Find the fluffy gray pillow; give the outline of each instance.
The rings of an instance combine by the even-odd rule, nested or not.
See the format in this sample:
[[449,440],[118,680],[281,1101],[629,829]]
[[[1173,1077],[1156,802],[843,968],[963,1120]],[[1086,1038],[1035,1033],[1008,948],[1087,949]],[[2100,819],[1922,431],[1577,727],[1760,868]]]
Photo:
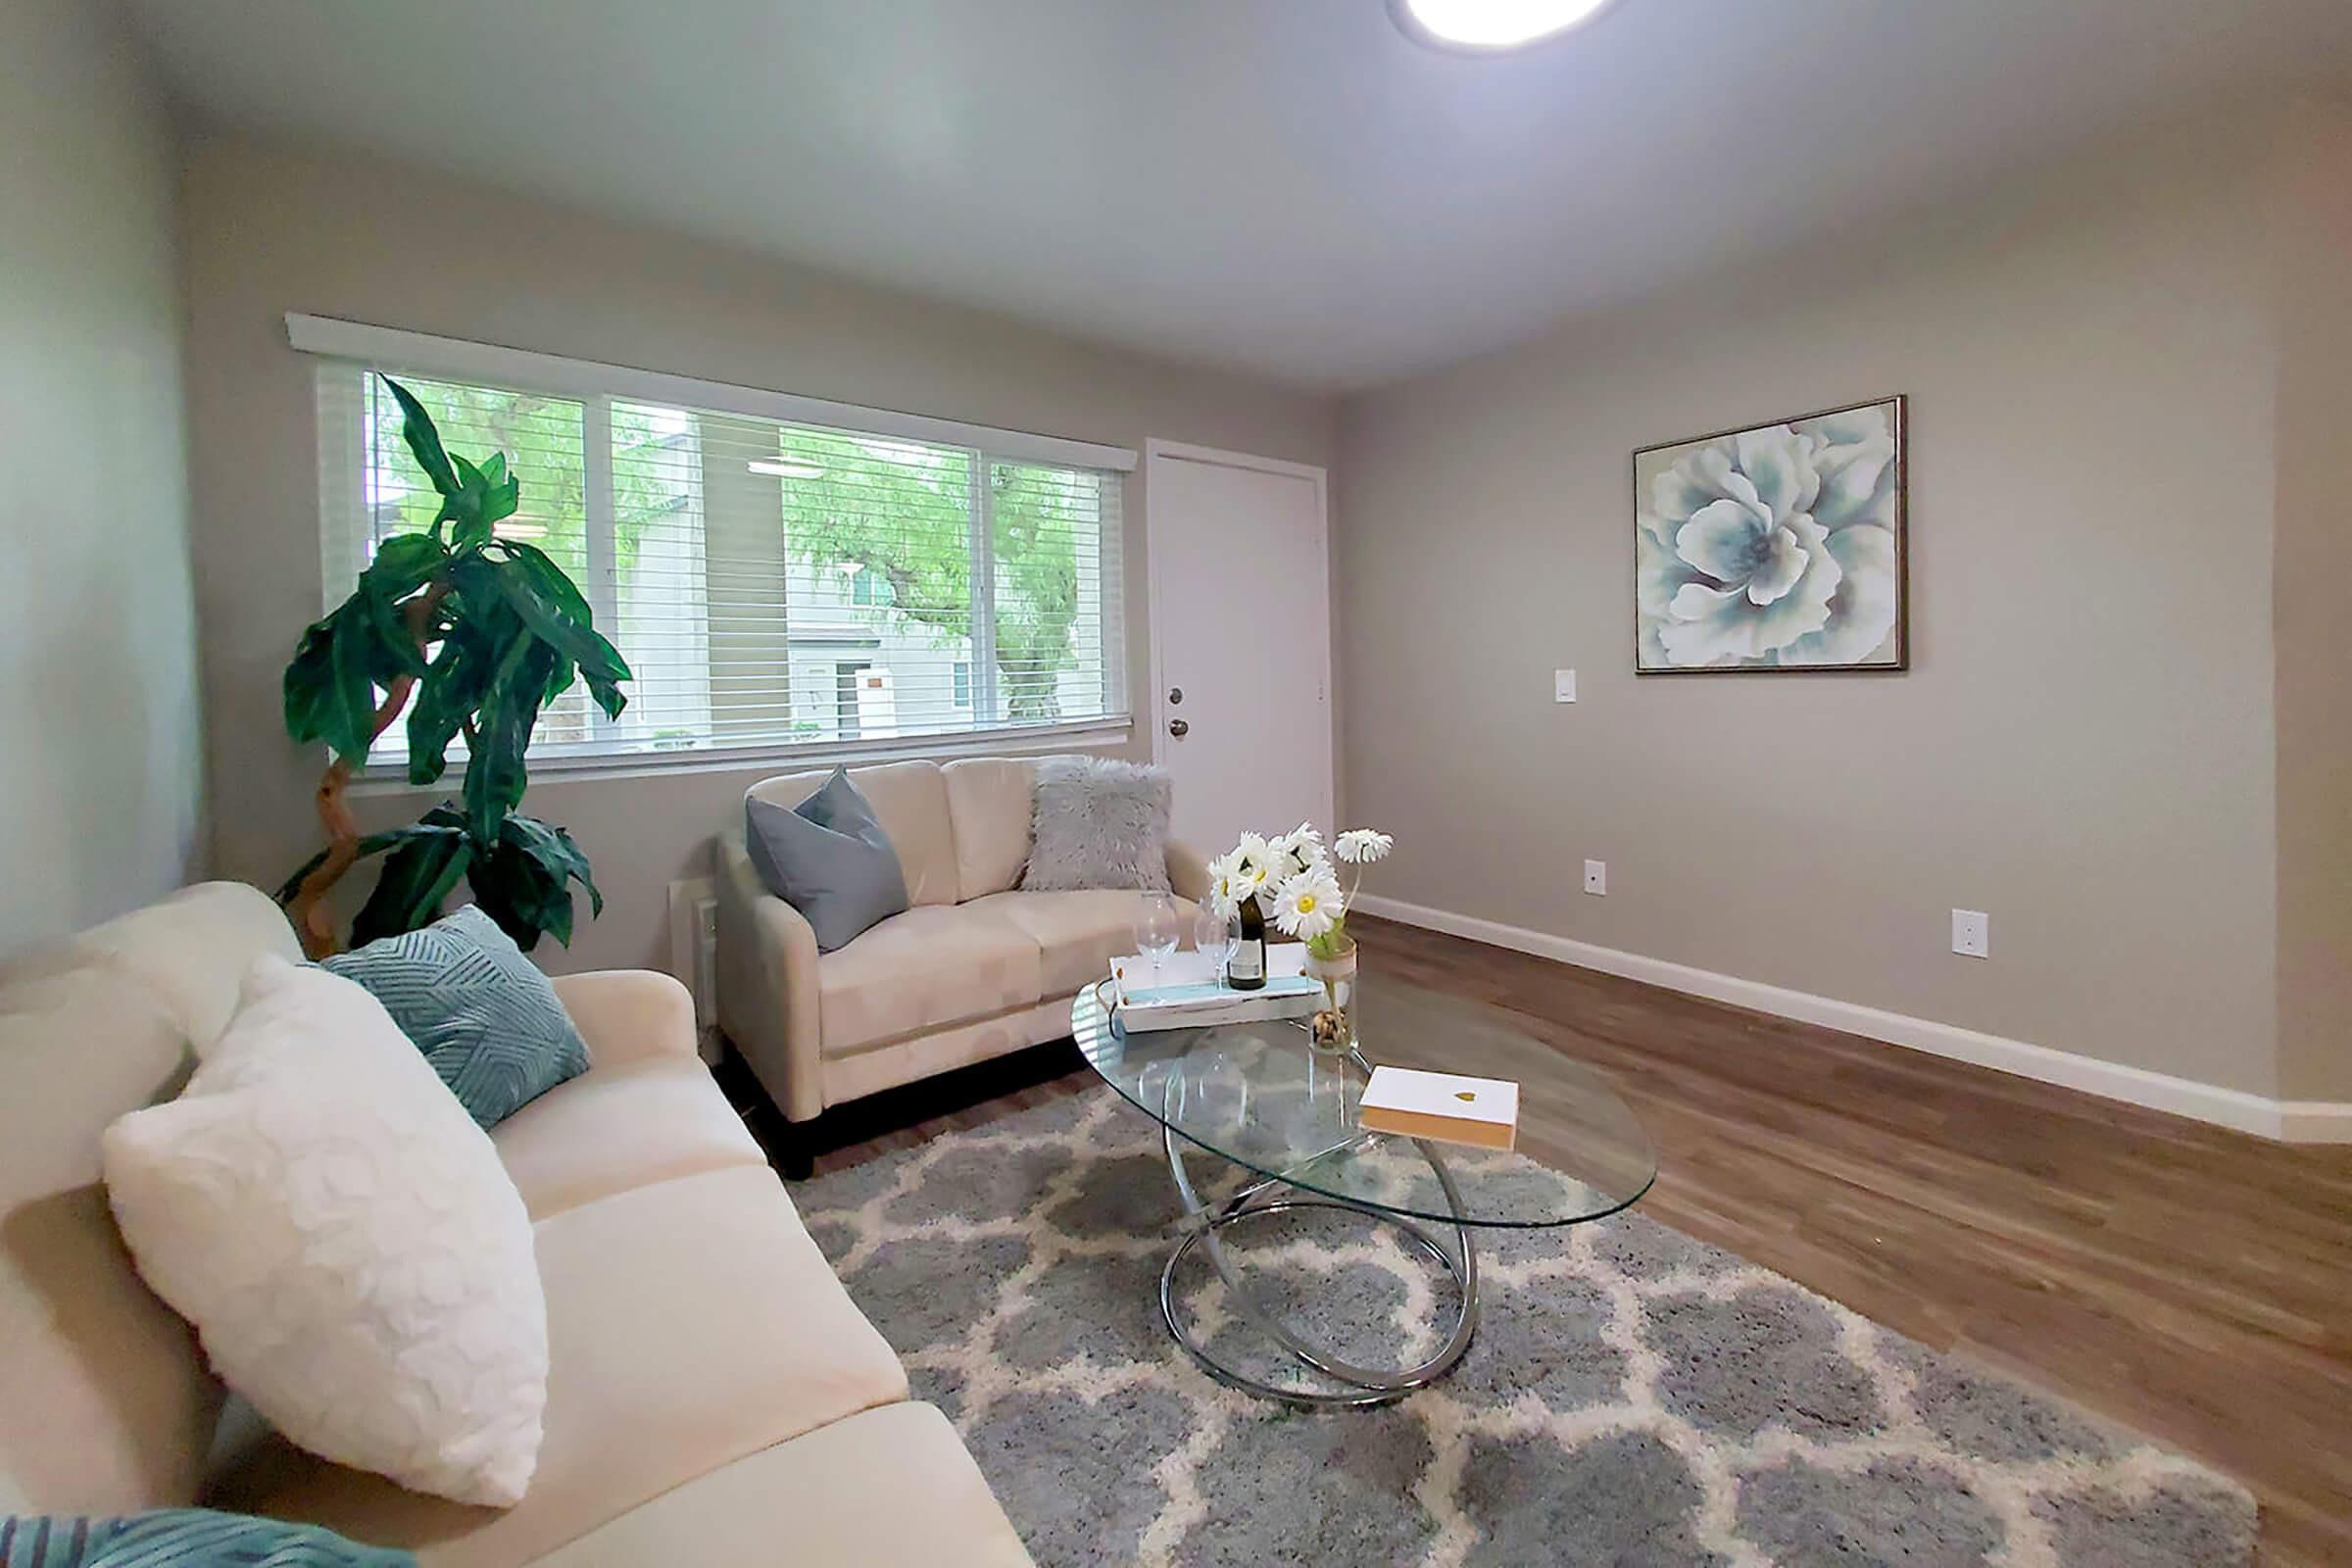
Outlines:
[[1165,859],[1172,795],[1170,777],[1159,767],[1085,757],[1048,759],[1038,765],[1033,801],[1033,844],[1021,886],[1027,890],[1124,889],[1169,891]]
[[756,797],[747,797],[747,851],[763,885],[808,919],[820,951],[833,952],[883,919],[906,910],[910,905],[900,860],[865,799],[840,767],[821,788],[792,810]]

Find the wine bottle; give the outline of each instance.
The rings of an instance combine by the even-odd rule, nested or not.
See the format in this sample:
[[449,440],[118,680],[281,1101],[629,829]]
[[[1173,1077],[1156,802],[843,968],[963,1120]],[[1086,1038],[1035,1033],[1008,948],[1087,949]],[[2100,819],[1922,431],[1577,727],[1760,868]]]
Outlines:
[[1227,976],[1230,987],[1240,991],[1252,991],[1264,988],[1267,973],[1264,918],[1257,900],[1253,896],[1244,898],[1239,905],[1240,942],[1229,961]]

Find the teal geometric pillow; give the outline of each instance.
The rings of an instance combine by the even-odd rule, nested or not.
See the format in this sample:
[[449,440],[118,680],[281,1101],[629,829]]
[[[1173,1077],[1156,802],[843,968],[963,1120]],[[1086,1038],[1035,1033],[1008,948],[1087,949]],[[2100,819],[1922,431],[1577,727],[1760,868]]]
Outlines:
[[378,941],[322,961],[326,969],[360,984],[380,1002],[405,1035],[416,1045],[479,1126],[488,1129],[536,1097],[589,1068],[589,1053],[547,979],[486,913],[470,904],[426,928]]
[[0,1568],[416,1568],[409,1551],[360,1545],[321,1528],[201,1509],[172,1509],[113,1518],[0,1516]]

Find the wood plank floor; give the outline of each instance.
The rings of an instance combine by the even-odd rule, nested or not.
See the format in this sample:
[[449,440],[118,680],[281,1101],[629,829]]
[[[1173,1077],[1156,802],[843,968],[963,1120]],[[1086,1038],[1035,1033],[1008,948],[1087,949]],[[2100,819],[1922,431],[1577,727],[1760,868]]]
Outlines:
[[[1661,1174],[1641,1211],[1795,1280],[1932,1347],[1970,1353],[2174,1445],[2248,1484],[2262,1503],[2264,1562],[2285,1565],[2352,1564],[2352,1149],[2297,1149],[1452,937],[1363,918],[1366,964],[1512,1013],[1516,1025],[1567,1055],[1605,1071],[1658,1148]],[[820,1173],[1091,1087],[1095,1078],[1068,1048],[1047,1048],[828,1116]]]

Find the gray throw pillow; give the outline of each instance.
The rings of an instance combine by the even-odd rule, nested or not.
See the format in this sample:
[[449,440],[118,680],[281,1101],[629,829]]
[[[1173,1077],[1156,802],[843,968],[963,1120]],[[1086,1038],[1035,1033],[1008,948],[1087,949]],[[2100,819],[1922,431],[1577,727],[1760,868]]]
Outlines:
[[1053,891],[1094,889],[1170,890],[1165,860],[1172,797],[1171,779],[1160,767],[1087,757],[1048,759],[1038,764],[1033,801],[1033,844],[1021,886],[1025,889]]
[[793,906],[810,923],[820,952],[836,951],[884,918],[907,910],[909,902],[899,858],[863,796],[849,779],[846,768],[838,768],[822,787],[791,810],[756,797],[747,798],[747,850],[760,878],[769,892]]
[[550,1089],[587,1070],[591,1055],[548,979],[480,906],[468,904],[425,928],[382,939],[321,961],[326,970],[356,982],[375,997],[480,1126],[486,1130]]

